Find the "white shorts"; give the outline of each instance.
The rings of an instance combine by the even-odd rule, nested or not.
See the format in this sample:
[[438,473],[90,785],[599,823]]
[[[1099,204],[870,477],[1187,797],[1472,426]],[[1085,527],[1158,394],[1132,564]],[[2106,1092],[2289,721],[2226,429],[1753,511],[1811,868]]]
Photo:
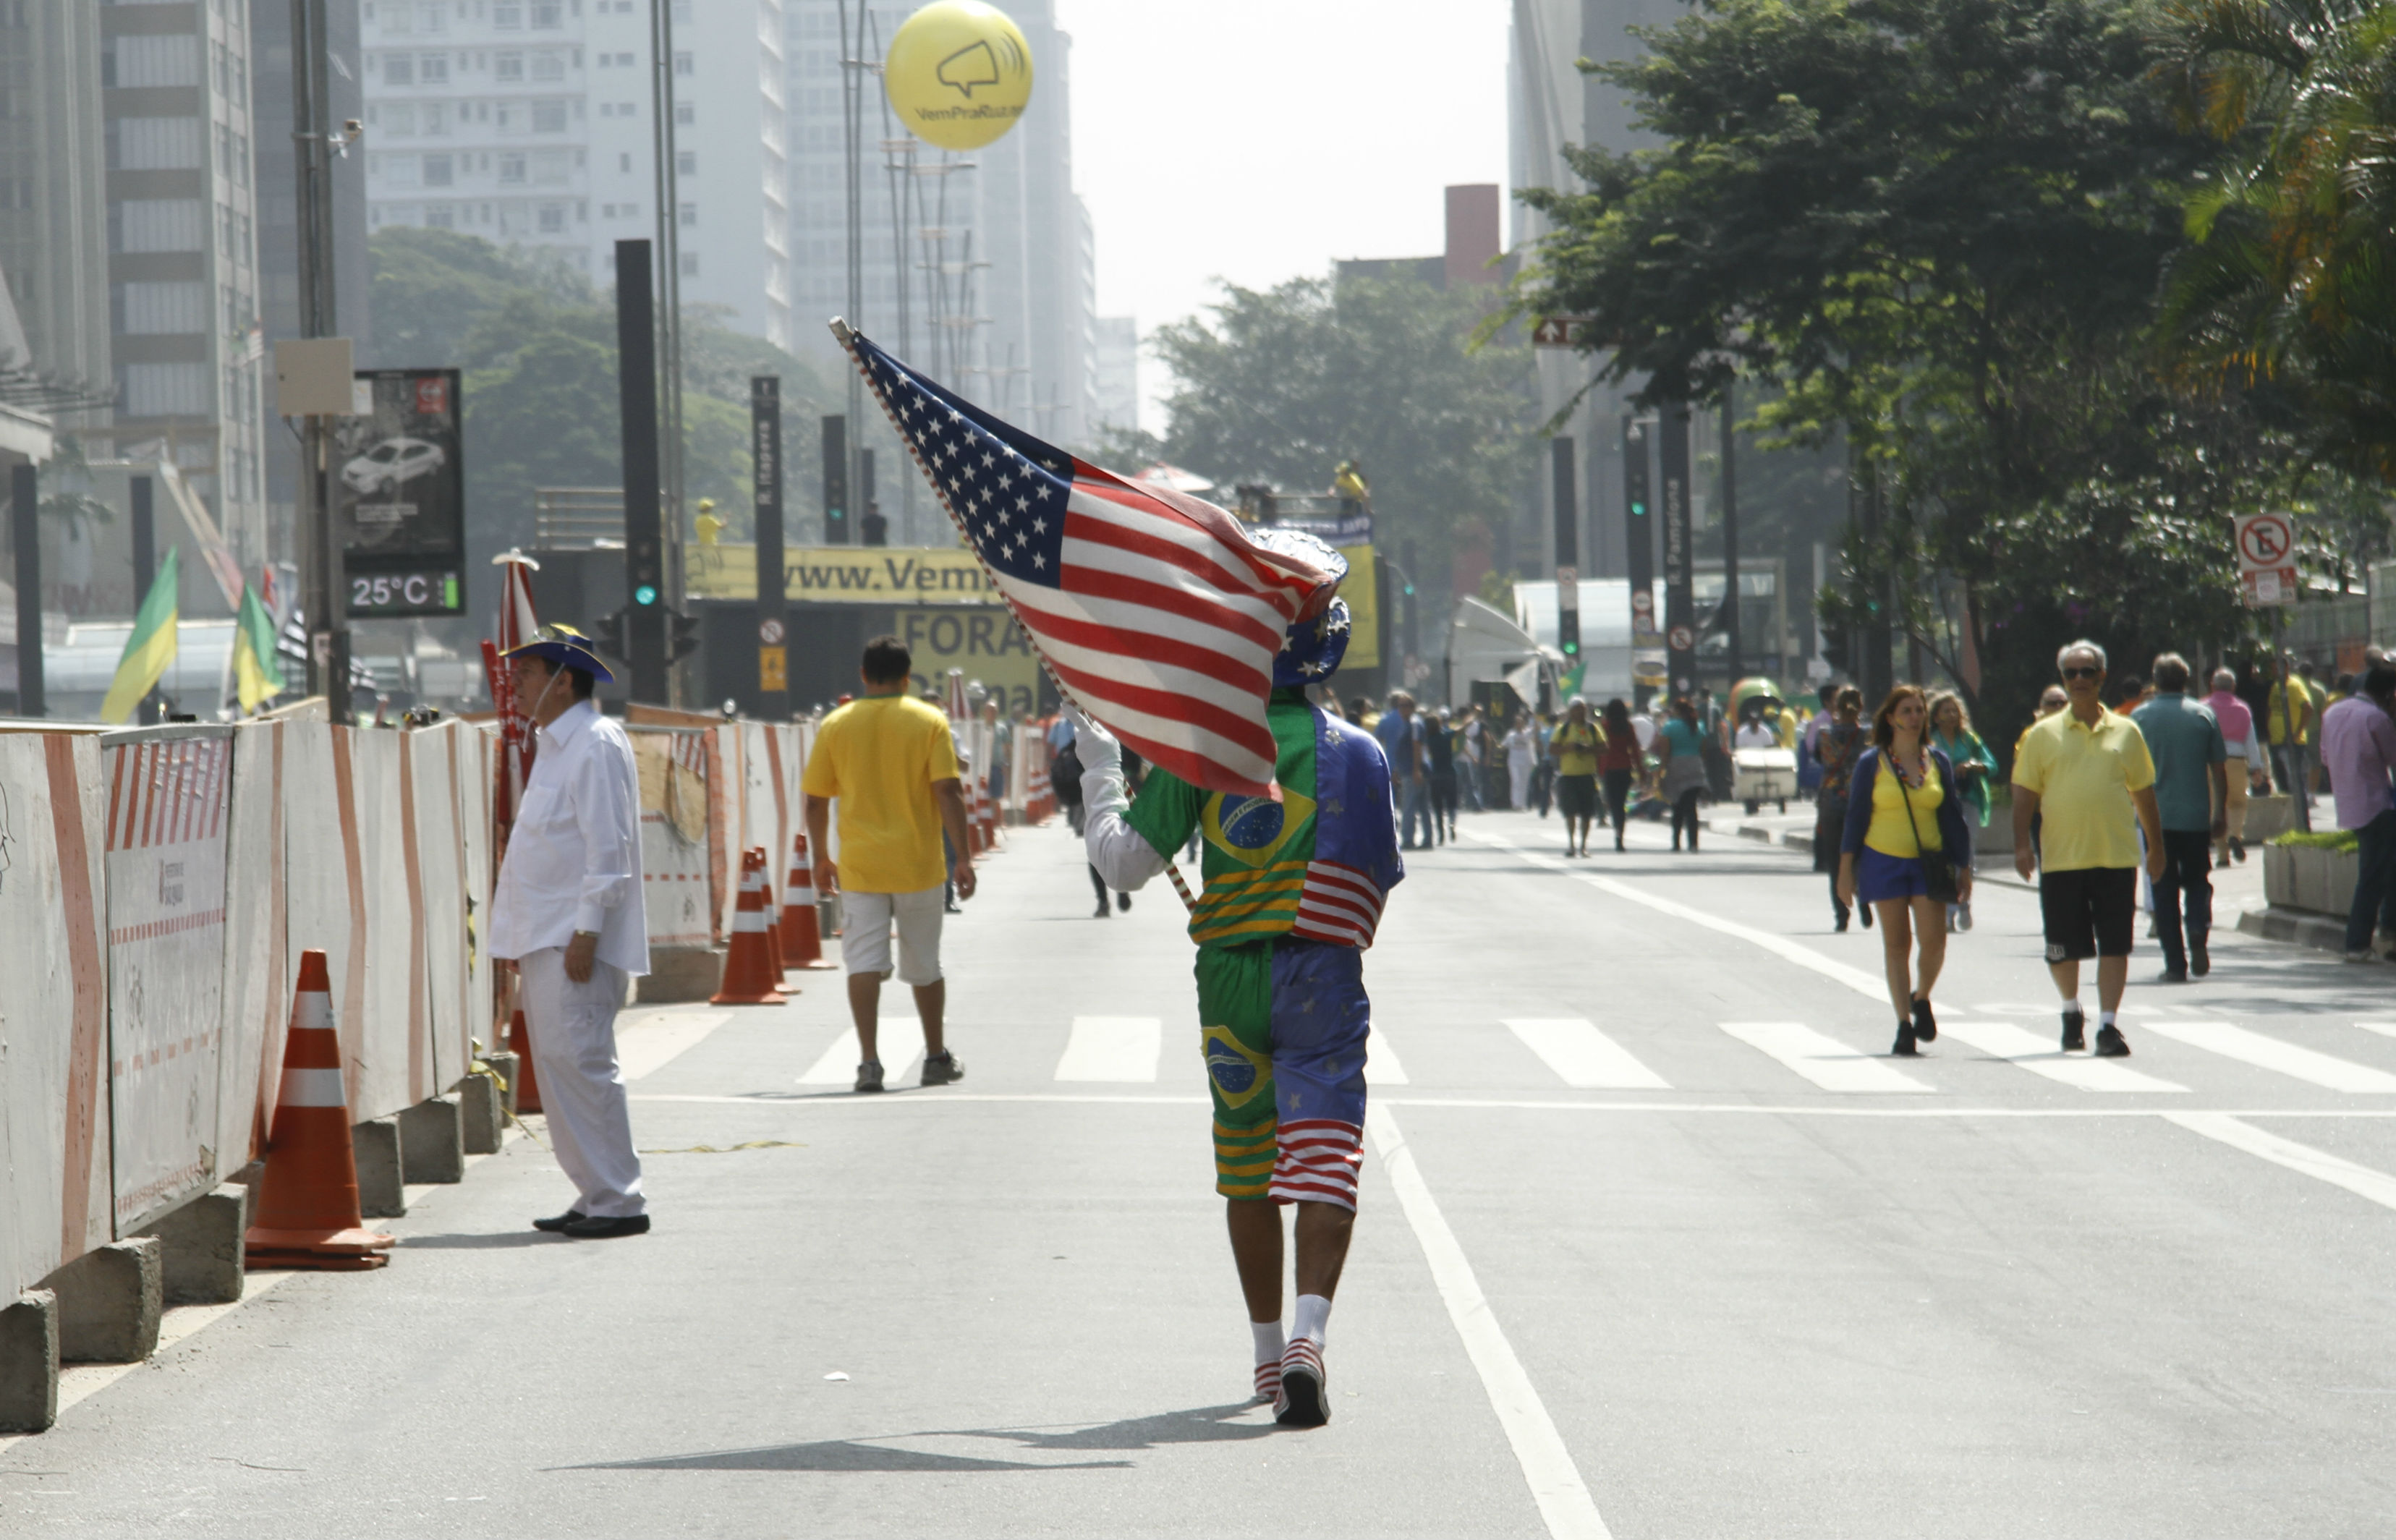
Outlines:
[[897,894],[841,890],[843,962],[847,972],[892,976],[891,930],[895,919],[900,960],[897,974],[901,982],[917,988],[940,981],[939,944],[944,915],[944,890],[938,885],[922,890]]

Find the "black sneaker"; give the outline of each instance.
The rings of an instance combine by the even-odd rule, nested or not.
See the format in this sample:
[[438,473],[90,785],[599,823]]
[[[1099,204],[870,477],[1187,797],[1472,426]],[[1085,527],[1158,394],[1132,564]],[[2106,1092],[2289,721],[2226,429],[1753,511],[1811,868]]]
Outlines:
[[2085,1051],[2085,1013],[2077,1008],[2070,1008],[2062,1012],[2061,1049],[2065,1052]]
[[867,1061],[859,1065],[854,1088],[857,1093],[882,1093],[885,1089],[885,1074],[884,1068],[879,1061]]
[[1127,911],[1132,906],[1131,895],[1127,892],[1117,892],[1116,896],[1116,904],[1119,910]]
[[1926,1043],[1936,1041],[1938,1032],[1930,1001],[1926,998],[1914,998],[1911,1002],[1913,1032],[1918,1042]]
[[1893,1056],[1918,1056],[1917,1042],[1919,1035],[1910,1022],[1899,1023],[1894,1043],[1890,1052]]
[[2230,852],[2236,861],[2242,864],[2246,861],[2246,849],[2243,838],[2233,836],[2230,842]]
[[1303,1337],[1291,1340],[1282,1360],[1280,1389],[1274,1403],[1276,1423],[1295,1427],[1319,1427],[1328,1423],[1327,1377],[1322,1360],[1320,1345]]
[[2175,968],[2166,966],[2159,981],[2167,984],[2186,984],[2190,977],[2189,970],[2185,967]]
[[2192,938],[2189,945],[2189,955],[2190,972],[2193,976],[2203,977],[2210,973],[2209,952],[2205,939]]
[[924,1062],[920,1084],[926,1087],[949,1083],[964,1078],[965,1068],[955,1057],[952,1051],[945,1050],[938,1055],[927,1056]]
[[2094,1056],[2104,1057],[2131,1056],[2131,1051],[2119,1029],[2113,1026],[2102,1026],[2097,1034]]

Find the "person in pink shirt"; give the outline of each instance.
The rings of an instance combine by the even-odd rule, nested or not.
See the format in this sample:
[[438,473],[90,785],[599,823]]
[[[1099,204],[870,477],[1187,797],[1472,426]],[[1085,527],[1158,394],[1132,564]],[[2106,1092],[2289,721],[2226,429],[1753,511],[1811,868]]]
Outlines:
[[2230,669],[2217,669],[2212,676],[2212,693],[2202,703],[2213,711],[2222,734],[2230,763],[2226,782],[2226,816],[2223,834],[2215,842],[2216,866],[2227,869],[2234,859],[2243,863],[2247,858],[2243,835],[2250,780],[2264,773],[2264,762],[2250,708],[2234,692],[2236,677]]

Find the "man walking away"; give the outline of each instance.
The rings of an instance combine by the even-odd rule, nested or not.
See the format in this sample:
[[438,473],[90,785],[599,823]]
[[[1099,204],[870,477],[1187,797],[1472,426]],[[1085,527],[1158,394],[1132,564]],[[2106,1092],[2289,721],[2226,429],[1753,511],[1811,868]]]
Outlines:
[[2212,919],[2211,858],[2213,840],[2226,834],[2227,754],[2223,733],[2208,706],[2187,698],[2190,667],[2178,654],[2166,653],[2154,659],[2154,694],[2131,714],[2154,763],[2154,793],[2163,828],[2163,866],[2153,881],[2157,936],[2164,954],[2166,982],[2180,982],[2210,973],[2207,939]]
[[2228,758],[2225,763],[2223,830],[2216,842],[2216,864],[2223,869],[2246,858],[2243,836],[2250,783],[2263,772],[2263,758],[2251,708],[2235,694],[2236,676],[2230,669],[2217,669],[2212,677],[2213,691],[2203,703],[2211,710],[2221,731]]
[[1426,760],[1431,825],[1438,843],[1455,840],[1458,796],[1455,735],[1440,710],[1434,709],[1424,712],[1421,722]]
[[[1389,695],[1388,708],[1373,728],[1391,766],[1402,807],[1402,849],[1431,846],[1428,789],[1421,724],[1416,717],[1414,697],[1403,690]],[[1418,824],[1424,830],[1418,843],[1417,832]]]
[[2350,907],[2344,949],[2349,962],[2367,962],[2376,921],[2380,929],[2396,935],[2396,808],[2391,805],[2390,767],[2396,767],[2396,725],[2389,715],[2396,707],[2396,669],[2384,661],[2373,664],[2363,678],[2360,694],[2331,706],[2323,717],[2322,744],[2339,828],[2359,832],[2360,870]]
[[2311,694],[2293,670],[2294,654],[2283,654],[2279,662],[2278,675],[2268,696],[2265,728],[2281,790],[2293,797],[2296,829],[2310,831],[2310,750],[2314,735],[2314,709]]
[[[958,759],[948,719],[938,709],[907,695],[912,657],[898,637],[885,634],[866,644],[860,670],[864,694],[823,719],[801,777],[817,892],[843,894],[843,954],[849,1002],[862,1055],[855,1087],[859,1094],[884,1091],[884,1068],[878,1056],[878,1002],[882,980],[892,974],[891,931],[898,931],[898,977],[912,986],[926,1045],[921,1083],[928,1087],[962,1079],[964,1069],[944,1042],[945,983],[938,954],[944,910],[942,835],[955,853],[951,872],[957,896],[970,900],[976,886]],[[839,805],[840,857],[836,868],[829,854],[828,827],[832,800]]]
[[2107,656],[2093,641],[2069,644],[2057,657],[2068,707],[2037,722],[2023,735],[2013,773],[2016,869],[2026,882],[2037,871],[2048,964],[2063,1005],[2061,1043],[2065,1052],[2085,1049],[2084,1014],[2078,999],[2081,961],[2096,958],[2100,1011],[2097,1056],[2128,1056],[2130,1050],[2116,1021],[2133,941],[2139,856],[2132,813],[2147,842],[2146,870],[2152,879],[2163,875],[2164,851],[2152,765],[2144,737],[2128,719],[2108,711],[2101,703]]
[[644,1234],[650,1228],[613,1029],[631,977],[646,973],[647,958],[640,848],[638,770],[622,727],[601,715],[592,697],[595,684],[614,678],[579,631],[552,624],[507,655],[517,700],[528,700],[539,744],[492,896],[490,953],[516,966],[553,1153],[579,1195],[566,1214],[534,1221],[534,1228],[580,1240]]

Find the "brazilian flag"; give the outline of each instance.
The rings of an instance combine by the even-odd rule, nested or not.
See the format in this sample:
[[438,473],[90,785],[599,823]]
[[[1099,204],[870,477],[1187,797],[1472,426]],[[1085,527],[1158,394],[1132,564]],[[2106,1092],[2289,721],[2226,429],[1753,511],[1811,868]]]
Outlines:
[[288,688],[277,663],[276,636],[273,619],[255,590],[246,583],[234,636],[233,662],[240,707],[246,712],[254,712],[260,705]]
[[141,700],[153,690],[178,651],[179,548],[170,545],[151,590],[142,602],[116,673],[100,708],[101,720],[114,724],[127,722]]

